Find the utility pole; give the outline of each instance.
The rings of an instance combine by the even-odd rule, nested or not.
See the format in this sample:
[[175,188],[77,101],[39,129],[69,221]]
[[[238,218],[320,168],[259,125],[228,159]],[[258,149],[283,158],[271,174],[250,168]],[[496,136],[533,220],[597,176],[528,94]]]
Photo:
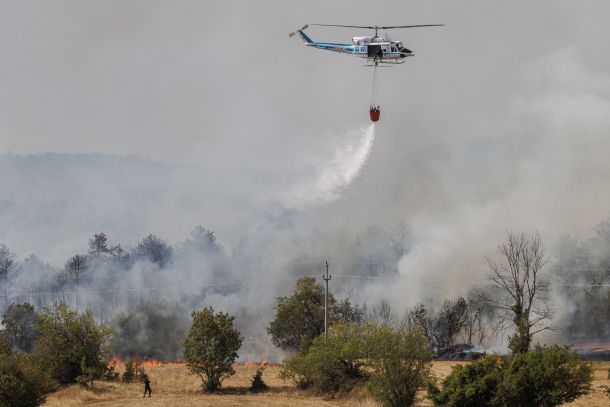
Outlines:
[[324,318],[324,330],[325,336],[327,336],[328,330],[328,283],[331,278],[332,278],[329,274],[329,265],[327,260],[326,263],[326,275],[323,275],[323,279],[325,280],[325,297]]

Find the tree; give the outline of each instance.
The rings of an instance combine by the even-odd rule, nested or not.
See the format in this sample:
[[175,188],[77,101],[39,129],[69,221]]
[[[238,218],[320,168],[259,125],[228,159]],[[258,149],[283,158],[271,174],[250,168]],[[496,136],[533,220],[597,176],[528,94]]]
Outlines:
[[317,391],[326,393],[341,391],[349,391],[359,383],[363,383],[367,376],[366,372],[362,369],[366,361],[368,343],[368,339],[376,327],[371,324],[360,325],[356,324],[336,323],[330,327],[328,336],[319,336],[313,340],[310,347],[291,356],[284,361],[280,374],[283,379],[292,379],[299,387],[304,388],[311,386]]
[[514,327],[514,333],[509,339],[509,348],[515,353],[523,353],[528,352],[533,335],[549,328],[545,324],[551,316],[551,309],[540,295],[544,288],[543,273],[543,268],[545,264],[545,251],[540,233],[535,233],[529,236],[524,233],[518,234],[508,232],[507,242],[499,246],[499,251],[503,259],[500,263],[488,258],[489,272],[488,277],[491,281],[495,292],[485,298],[495,309],[499,310],[501,319],[501,328]]
[[88,269],[88,260],[87,256],[78,254],[71,257],[66,261],[65,266],[65,271],[68,277],[69,277],[77,284],[79,284],[81,275]]
[[89,239],[89,254],[95,257],[99,257],[103,254],[109,253],[110,249],[107,244],[107,237],[104,233],[94,234],[93,238]]
[[550,407],[559,406],[573,401],[590,392],[593,373],[591,363],[580,360],[579,355],[568,347],[563,347],[556,345],[545,347],[537,345],[532,352],[516,354],[506,369],[498,390],[498,398],[502,401],[502,405],[528,407]]
[[2,290],[5,310],[9,303],[9,290],[11,285],[17,276],[18,269],[17,271],[15,260],[15,256],[6,245],[2,244],[0,246],[0,287]]
[[354,323],[359,324],[363,323],[364,319],[364,312],[363,308],[357,305],[353,306],[348,299],[344,299],[336,302],[331,306],[329,311],[330,313],[331,321],[333,324],[338,323],[347,323],[345,324]]
[[434,340],[434,345],[439,353],[449,350],[454,345],[455,340],[466,324],[468,315],[468,309],[466,301],[461,297],[454,300],[445,300],[431,322],[431,335]]
[[212,307],[192,312],[193,323],[184,341],[183,350],[184,358],[191,373],[199,375],[202,381],[202,385],[205,391],[214,391],[218,389],[225,378],[234,374],[235,372],[232,366],[238,356],[237,352],[241,345],[243,338],[233,326],[234,317],[221,312],[215,313]]
[[4,325],[6,334],[10,336],[12,344],[20,351],[28,353],[32,352],[39,335],[38,328],[39,317],[31,304],[27,303],[21,304],[11,304],[6,310],[2,316],[2,324]]
[[481,406],[496,407],[500,407],[497,396],[498,387],[502,379],[503,366],[507,363],[505,359],[488,355],[481,359],[465,365],[457,365],[453,367],[450,373],[442,382],[442,389],[439,389],[433,381],[429,382],[428,393],[435,406],[452,407],[477,407]]
[[[293,294],[288,297],[277,297],[275,308],[276,314],[274,319],[267,328],[267,332],[271,335],[272,343],[283,350],[298,351],[302,346],[308,347],[312,340],[324,332],[324,290],[322,286],[316,283],[314,277],[303,277],[297,280]],[[329,304],[334,304],[336,299],[329,293]]]
[[392,308],[390,304],[386,299],[382,299],[377,306],[373,306],[371,314],[371,319],[380,323],[387,325],[391,325],[395,318]]
[[74,383],[83,372],[82,366],[84,357],[84,364],[86,368],[93,369],[98,377],[104,372],[111,355],[110,349],[106,346],[106,342],[112,332],[107,325],[95,322],[90,309],[81,314],[71,309],[64,303],[57,303],[50,309],[44,309],[40,316],[40,337],[37,347],[37,353],[45,359],[51,368],[53,376],[59,383],[64,384]]
[[487,329],[483,321],[484,315],[488,310],[486,308],[483,302],[478,298],[473,297],[468,299],[467,304],[467,312],[466,319],[462,333],[462,338],[465,343],[469,345],[481,345],[486,337],[487,335]]
[[187,240],[184,244],[184,248],[190,248],[202,253],[217,253],[222,251],[222,246],[218,243],[213,231],[207,229],[200,225],[195,227],[191,233],[191,238]]
[[386,325],[378,328],[370,338],[368,345],[371,375],[368,386],[371,394],[381,405],[389,407],[412,406],[417,399],[417,392],[425,387],[431,376],[431,361],[432,355],[427,338],[419,331],[404,329],[396,330]]
[[163,239],[151,234],[145,238],[133,249],[133,254],[136,259],[145,259],[155,264],[160,268],[166,267],[169,263],[171,259],[173,250]]
[[431,332],[431,325],[429,313],[424,304],[420,303],[408,310],[407,315],[406,327],[412,330],[416,330],[423,334],[428,340],[432,347],[433,342]]
[[41,405],[45,400],[45,394],[52,391],[54,386],[45,367],[41,362],[41,360],[31,355],[0,355],[0,406],[21,407],[33,407]]
[[568,348],[555,345],[548,347],[537,346],[531,353],[518,353],[509,358],[502,358],[489,355],[482,359],[468,364],[455,366],[450,373],[443,381],[442,389],[438,389],[432,382],[428,389],[430,397],[436,406],[451,407],[476,407],[480,406],[501,407],[511,406],[528,407],[553,407],[568,403],[589,392],[591,388],[592,372],[591,364],[581,360],[576,352]]

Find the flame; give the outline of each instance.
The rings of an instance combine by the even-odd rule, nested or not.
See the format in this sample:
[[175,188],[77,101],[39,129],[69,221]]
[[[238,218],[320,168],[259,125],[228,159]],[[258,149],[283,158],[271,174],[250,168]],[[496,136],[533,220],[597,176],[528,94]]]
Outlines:
[[146,367],[165,366],[173,366],[184,365],[185,361],[159,361],[145,357],[142,362],[141,367]]
[[277,364],[269,362],[268,359],[262,358],[259,362],[253,361],[248,360],[242,363],[238,363],[239,366],[247,367],[264,368],[270,366],[278,366]]
[[[184,365],[185,362],[180,360],[176,361],[159,361],[145,357],[144,357],[138,367],[144,367],[167,366],[175,366]],[[111,367],[124,369],[128,362],[125,361],[115,356],[108,362],[108,367],[111,368]],[[135,369],[135,363],[137,362],[132,362]]]
[[[138,367],[143,367],[176,366],[183,366],[186,362],[182,360],[170,361],[160,361],[146,357],[143,357]],[[269,362],[269,359],[264,358],[259,361],[251,360],[247,360],[242,363],[237,363],[239,366],[257,368],[263,368],[271,366],[279,366],[277,363]],[[108,364],[108,368],[113,367],[116,369],[124,369],[128,362],[123,360],[118,357],[114,356]]]

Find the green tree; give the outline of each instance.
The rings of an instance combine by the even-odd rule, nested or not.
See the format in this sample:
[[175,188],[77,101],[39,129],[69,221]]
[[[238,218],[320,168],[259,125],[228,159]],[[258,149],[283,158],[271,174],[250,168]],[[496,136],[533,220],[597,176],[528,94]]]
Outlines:
[[85,369],[93,369],[95,377],[99,377],[105,370],[111,355],[110,349],[106,346],[106,342],[111,333],[111,329],[107,325],[95,322],[89,309],[82,314],[70,309],[66,303],[56,303],[53,308],[43,310],[40,316],[40,322],[39,326],[40,336],[37,347],[37,351],[50,365],[53,376],[59,383],[64,384],[74,383],[83,372],[83,357]]
[[441,391],[432,384],[429,389],[429,395],[436,406],[451,407],[474,407],[478,406],[501,407],[553,407],[568,403],[589,392],[591,388],[592,372],[591,364],[581,360],[576,352],[564,347],[555,345],[548,347],[536,346],[534,350],[528,353],[519,353],[510,358],[498,358],[490,356],[464,366],[456,366],[445,379]]
[[20,354],[22,355],[0,355],[0,406],[21,407],[32,407],[41,405],[45,399],[45,394],[51,391],[54,387],[53,383],[47,370],[39,358],[31,355]]
[[[292,295],[288,297],[277,297],[275,307],[276,313],[275,318],[270,324],[267,330],[270,335],[274,345],[284,350],[293,351],[308,347],[311,341],[324,332],[324,290],[322,286],[316,283],[314,277],[303,277],[296,281],[295,289]],[[329,294],[329,304],[335,304],[334,298]]]
[[368,346],[371,376],[368,385],[370,393],[381,405],[389,407],[410,406],[416,402],[418,391],[426,386],[431,374],[431,361],[432,355],[427,338],[418,330],[401,329],[396,330],[386,325],[382,325],[369,337]]
[[590,392],[593,375],[591,363],[582,361],[576,352],[566,347],[555,345],[547,347],[537,345],[534,350],[526,354],[518,354],[514,356],[504,372],[503,379],[498,389],[498,397],[504,406],[537,407],[552,407],[568,403]]
[[31,304],[27,303],[21,304],[11,304],[6,310],[2,316],[2,323],[5,328],[5,332],[11,339],[12,344],[20,351],[28,353],[33,352],[35,343],[38,338],[38,323],[39,317]]
[[435,383],[430,382],[428,390],[429,397],[431,398],[435,406],[454,407],[472,407],[487,406],[489,407],[500,406],[497,396],[497,390],[502,378],[502,366],[507,361],[490,355],[466,365],[458,365],[452,368],[451,373],[442,381],[442,390],[439,390]]
[[285,379],[292,379],[299,387],[304,388],[311,386],[316,390],[323,393],[342,391],[350,391],[356,384],[363,383],[367,376],[363,368],[367,354],[368,340],[375,328],[372,324],[361,325],[337,323],[330,327],[328,336],[320,336],[314,339],[310,347],[291,356],[285,360],[279,375]]
[[186,363],[191,373],[199,375],[202,380],[202,385],[205,391],[216,391],[221,385],[221,381],[235,373],[232,366],[238,356],[237,352],[242,344],[243,338],[233,326],[234,317],[221,312],[215,313],[213,308],[209,307],[192,313],[193,323],[184,341],[183,352]]

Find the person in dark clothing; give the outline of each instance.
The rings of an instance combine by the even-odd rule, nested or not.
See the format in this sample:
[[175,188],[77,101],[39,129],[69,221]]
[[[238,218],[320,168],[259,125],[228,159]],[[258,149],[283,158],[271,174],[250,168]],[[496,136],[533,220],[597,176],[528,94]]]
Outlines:
[[144,381],[144,393],[143,397],[145,397],[148,392],[148,397],[151,397],[152,391],[150,384],[150,379],[149,381],[148,376],[144,376],[143,383]]

